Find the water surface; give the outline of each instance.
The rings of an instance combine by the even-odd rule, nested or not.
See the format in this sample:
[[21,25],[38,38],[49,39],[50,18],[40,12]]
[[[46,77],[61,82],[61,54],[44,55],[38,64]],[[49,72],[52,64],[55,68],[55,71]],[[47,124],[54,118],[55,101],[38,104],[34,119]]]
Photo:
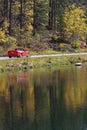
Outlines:
[[75,66],[67,67],[59,69],[54,70],[50,69],[42,69],[34,71],[34,70],[27,72],[10,73],[0,74],[0,130],[87,130],[87,66],[85,65],[84,65],[80,68],[79,68]]

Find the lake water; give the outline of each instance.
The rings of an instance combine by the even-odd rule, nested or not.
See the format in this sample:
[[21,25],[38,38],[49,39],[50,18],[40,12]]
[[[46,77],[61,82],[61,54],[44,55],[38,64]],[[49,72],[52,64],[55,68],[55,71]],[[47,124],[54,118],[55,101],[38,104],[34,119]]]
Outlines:
[[29,72],[7,73],[0,74],[0,130],[87,130],[87,65],[83,65],[82,67],[70,66],[72,67],[65,67],[60,69],[52,70],[54,69],[50,69],[30,70]]

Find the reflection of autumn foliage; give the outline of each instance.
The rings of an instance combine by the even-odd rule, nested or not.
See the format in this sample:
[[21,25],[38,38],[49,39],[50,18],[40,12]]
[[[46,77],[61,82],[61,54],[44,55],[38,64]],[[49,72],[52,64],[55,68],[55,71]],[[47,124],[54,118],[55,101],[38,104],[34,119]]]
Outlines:
[[[14,123],[15,120],[15,123],[20,123],[20,120],[25,120],[29,121],[27,122],[32,124],[35,120],[37,124],[40,121],[45,121],[43,122],[47,123],[47,119],[53,118],[53,119],[55,123],[54,114],[56,118],[60,118],[58,117],[65,114],[62,113],[65,113],[67,107],[67,110],[71,110],[75,111],[77,107],[81,107],[85,105],[86,101],[87,89],[86,81],[86,77],[87,73],[84,68],[82,69],[72,68],[68,68],[68,67],[64,69],[52,70],[50,69],[46,71],[47,70],[37,71],[39,72],[34,71],[19,73],[16,74],[14,73],[2,75],[0,79],[0,105],[2,105],[0,109],[3,113],[0,113],[0,120],[6,115],[8,119],[10,114]],[[23,79],[23,81],[19,80],[16,78]]]
[[67,109],[71,108],[74,109],[78,107],[80,107],[84,106],[86,102],[85,102],[86,100],[85,99],[87,98],[86,94],[87,96],[87,91],[86,78],[85,78],[87,74],[85,71],[84,69],[84,71],[80,69],[81,70],[77,69],[76,71],[72,70],[72,74],[68,72],[67,75],[67,83],[65,85],[65,95],[64,93],[65,97],[65,101]]
[[0,94],[4,93],[6,88],[6,77],[4,76],[0,76]]
[[7,102],[8,102],[9,98],[8,85],[8,79],[6,75],[2,74],[0,77],[0,96],[4,96]]

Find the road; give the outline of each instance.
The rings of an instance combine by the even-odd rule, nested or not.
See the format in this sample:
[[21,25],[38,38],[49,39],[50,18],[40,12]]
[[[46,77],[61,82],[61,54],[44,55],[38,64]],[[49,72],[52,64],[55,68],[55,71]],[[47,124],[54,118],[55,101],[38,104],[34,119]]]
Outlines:
[[[32,55],[28,57],[30,58],[38,58],[42,57],[40,58],[45,57],[55,57],[68,56],[81,55],[87,55],[87,52],[82,52],[84,53],[75,53],[63,54],[64,53],[60,54],[52,54],[40,55]],[[10,58],[6,56],[7,57],[0,57],[0,60],[5,60],[18,59],[14,57]]]
[[29,57],[33,58],[44,57],[54,57],[67,56],[80,55],[87,55],[87,53],[85,52],[83,53],[75,53],[63,54],[64,53],[60,54],[51,54],[47,55],[49,54],[45,55],[35,55]]

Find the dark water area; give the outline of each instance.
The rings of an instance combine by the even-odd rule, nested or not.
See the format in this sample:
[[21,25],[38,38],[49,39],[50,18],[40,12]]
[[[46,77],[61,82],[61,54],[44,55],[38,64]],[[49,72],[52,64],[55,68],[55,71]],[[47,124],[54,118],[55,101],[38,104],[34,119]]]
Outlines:
[[30,70],[29,72],[25,72],[11,73],[0,74],[0,130],[87,130],[87,65],[83,65],[83,66],[79,68],[75,66],[67,67],[59,69],[54,70],[50,69]]

